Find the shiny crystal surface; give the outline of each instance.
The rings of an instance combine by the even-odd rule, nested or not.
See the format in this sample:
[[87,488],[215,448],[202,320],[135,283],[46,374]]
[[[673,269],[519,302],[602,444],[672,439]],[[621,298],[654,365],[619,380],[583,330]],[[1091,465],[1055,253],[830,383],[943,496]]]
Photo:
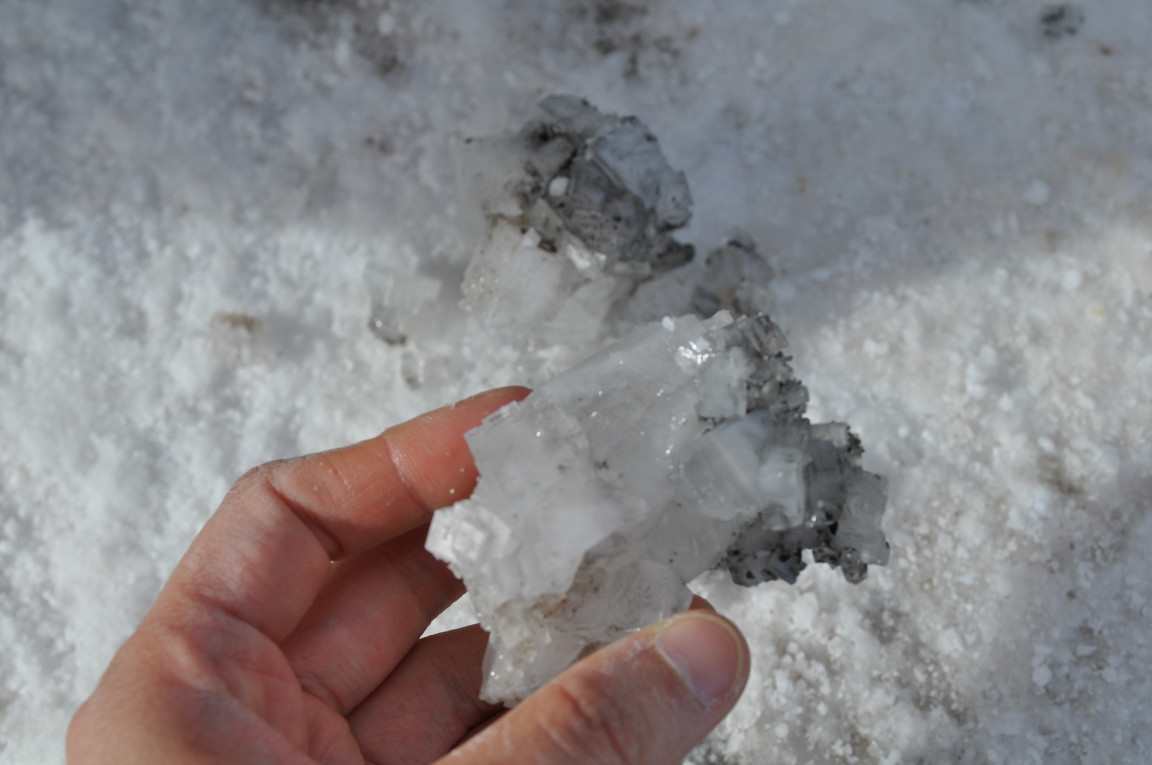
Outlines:
[[764,315],[736,319],[723,311],[707,321],[691,315],[646,325],[540,387],[522,402],[503,408],[466,436],[481,476],[473,496],[435,514],[426,545],[467,583],[483,626],[491,632],[482,693],[489,700],[514,703],[560,672],[579,656],[639,627],[688,607],[692,596],[685,583],[713,567],[727,568],[735,582],[746,585],[777,579],[795,581],[806,548],[818,562],[840,567],[848,581],[860,582],[870,564],[885,564],[889,549],[878,524],[885,504],[884,479],[860,469],[860,443],[843,424],[812,425],[804,416],[806,392],[789,367],[782,331]]

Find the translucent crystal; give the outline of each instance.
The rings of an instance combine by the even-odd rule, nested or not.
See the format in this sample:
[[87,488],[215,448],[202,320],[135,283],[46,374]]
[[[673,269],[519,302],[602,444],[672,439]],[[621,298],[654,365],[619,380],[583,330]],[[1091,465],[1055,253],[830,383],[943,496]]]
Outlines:
[[420,312],[432,305],[440,293],[441,285],[439,280],[419,274],[385,267],[377,263],[369,263],[365,270],[364,277],[371,301],[369,328],[377,337],[392,345],[406,343],[409,330],[419,319]]
[[860,444],[843,424],[811,425],[803,415],[807,395],[788,364],[783,333],[764,315],[735,320],[723,311],[707,321],[689,315],[646,325],[535,390],[525,401],[503,408],[466,436],[481,475],[473,496],[435,514],[426,546],[466,581],[483,626],[491,632],[482,695],[490,700],[515,703],[582,655],[628,632],[687,607],[692,597],[685,583],[712,567],[726,567],[738,584],[752,584],[778,578],[793,582],[803,565],[801,550],[811,549],[816,560],[841,568],[849,581],[860,582],[870,564],[886,563],[888,546],[878,526],[885,502],[884,479],[860,469]]
[[[603,114],[583,100],[568,96],[551,96],[537,104],[527,125],[515,135],[469,141],[464,172],[468,196],[478,200],[488,228],[488,243],[471,261],[463,282],[464,306],[480,316],[487,327],[515,345],[564,344],[577,347],[610,324],[610,316],[641,282],[691,260],[693,248],[672,239],[671,232],[689,222],[692,202],[684,175],[668,166],[652,133],[635,118]],[[517,296],[530,281],[534,295]]]

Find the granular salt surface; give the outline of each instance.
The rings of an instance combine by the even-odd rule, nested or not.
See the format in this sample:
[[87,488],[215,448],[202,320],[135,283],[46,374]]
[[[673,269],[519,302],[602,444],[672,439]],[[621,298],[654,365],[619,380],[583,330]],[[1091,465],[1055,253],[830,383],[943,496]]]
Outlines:
[[[147,0],[0,2],[0,604],[0,763],[62,762],[64,726],[226,489],[248,466],[343,443],[485,387],[538,375],[485,341],[455,305],[468,252],[458,226],[454,149],[461,137],[507,131],[546,93],[576,93],[607,111],[640,116],[690,183],[696,212],[684,237],[708,247],[739,233],[752,239],[773,265],[773,318],[787,333],[797,375],[809,385],[812,419],[850,421],[868,447],[864,468],[888,475],[891,563],[854,588],[835,572],[814,568],[794,587],[733,588],[722,575],[706,575],[697,588],[741,624],[753,648],[753,678],[740,705],[695,756],[700,763],[1135,762],[1150,760],[1152,508],[1152,276],[1151,19],[1143,0],[1085,4],[1055,23],[1041,1],[802,3],[791,0],[572,4],[486,0],[410,5],[373,0],[321,3],[251,0],[216,5]],[[444,285],[424,332],[404,346],[380,342],[367,327],[371,301],[361,278],[368,263],[439,279]]]

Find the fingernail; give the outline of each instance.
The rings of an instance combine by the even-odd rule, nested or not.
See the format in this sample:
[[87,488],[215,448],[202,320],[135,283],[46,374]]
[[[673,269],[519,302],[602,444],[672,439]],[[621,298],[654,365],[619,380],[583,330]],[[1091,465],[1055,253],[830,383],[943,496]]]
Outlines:
[[741,677],[744,659],[743,641],[729,624],[717,617],[697,612],[688,612],[672,619],[670,623],[656,638],[656,646],[663,656],[684,680],[695,697],[706,706],[729,694]]

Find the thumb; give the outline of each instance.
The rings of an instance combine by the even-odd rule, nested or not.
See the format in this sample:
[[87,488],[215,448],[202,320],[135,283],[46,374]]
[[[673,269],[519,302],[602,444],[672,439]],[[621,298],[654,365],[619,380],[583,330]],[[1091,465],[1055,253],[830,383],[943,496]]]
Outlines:
[[444,759],[443,763],[584,763],[670,765],[680,762],[734,706],[745,685],[749,669],[749,651],[744,639],[732,623],[710,611],[693,610],[672,617],[611,644],[577,663]]

